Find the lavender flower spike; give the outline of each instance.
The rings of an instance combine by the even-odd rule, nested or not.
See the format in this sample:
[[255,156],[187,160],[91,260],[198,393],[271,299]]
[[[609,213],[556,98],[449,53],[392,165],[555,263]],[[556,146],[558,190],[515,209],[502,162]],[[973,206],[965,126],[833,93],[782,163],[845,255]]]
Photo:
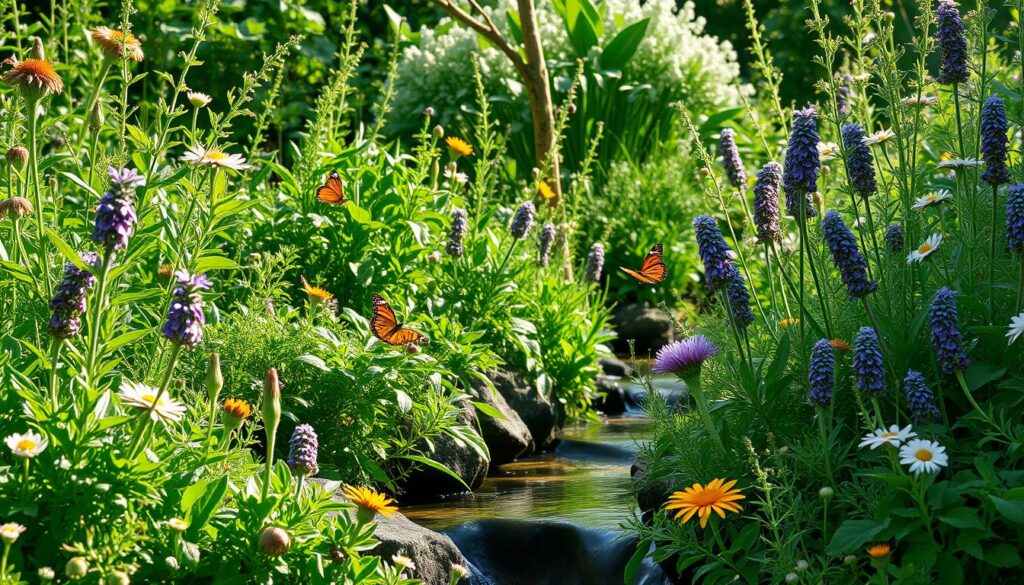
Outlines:
[[192,275],[183,270],[176,273],[178,280],[178,286],[174,289],[163,330],[163,334],[165,338],[188,349],[196,347],[203,340],[203,327],[205,323],[205,316],[203,310],[205,304],[200,291],[211,288],[211,284],[205,275]]
[[289,442],[289,456],[287,462],[292,471],[295,475],[303,477],[316,475],[319,470],[317,462],[318,452],[318,437],[312,426],[308,424],[300,424],[294,430]]
[[[68,339],[77,335],[81,329],[81,316],[86,310],[86,292],[93,287],[96,280],[93,274],[85,269],[81,269],[73,263],[66,261],[62,280],[58,284],[54,295],[50,301],[49,306],[53,314],[48,326],[50,334],[56,339]],[[99,264],[98,256],[91,252],[84,252],[79,255],[87,266],[94,267]]]
[[885,374],[879,339],[874,329],[867,327],[862,327],[855,340],[853,366],[856,378],[856,384],[858,389],[865,394],[872,397],[879,397],[885,393]]
[[593,283],[597,283],[601,278],[604,262],[605,253],[604,246],[600,243],[594,243],[589,251],[584,269],[584,275],[587,281]]
[[452,212],[452,219],[448,241],[446,245],[446,252],[450,255],[456,257],[462,256],[464,252],[463,245],[463,241],[468,229],[468,221],[466,211],[460,208],[454,208]]
[[699,334],[687,339],[670,343],[664,346],[657,352],[652,371],[656,373],[673,373],[680,377],[684,378],[698,374],[704,362],[718,354],[720,350],[709,340],[704,336]]
[[851,186],[855,194],[866,198],[878,192],[874,166],[874,161],[869,147],[865,142],[865,135],[861,126],[855,123],[849,123],[842,126],[842,138],[846,155],[846,164]]
[[518,209],[514,217],[510,228],[510,232],[513,237],[520,240],[524,239],[530,230],[534,222],[534,218],[536,211],[532,202],[526,200]]
[[757,179],[754,189],[753,217],[759,242],[766,243],[770,241],[781,242],[782,236],[779,220],[779,192],[783,170],[781,165],[776,162],[769,162],[757,173]]
[[931,334],[931,342],[936,355],[937,362],[943,374],[949,374],[965,369],[969,366],[970,361],[963,348],[962,334],[959,330],[958,309],[954,294],[947,286],[938,290],[930,307],[929,315]]
[[817,406],[828,406],[831,400],[834,378],[834,366],[835,360],[832,344],[826,339],[821,339],[814,345],[809,365],[808,380],[809,386],[808,399]]
[[1010,250],[1016,254],[1024,254],[1024,183],[1019,183],[1009,187],[1008,192],[1006,216],[1007,214],[1007,237]]
[[899,254],[903,252],[905,244],[904,232],[902,226],[894,223],[889,225],[886,229],[885,234],[885,238],[886,244],[891,252]]
[[137,220],[134,200],[136,188],[145,184],[145,179],[133,169],[108,167],[107,172],[112,185],[104,194],[96,207],[94,228],[91,238],[110,252],[118,252],[125,249],[134,231]]
[[804,210],[807,217],[814,217],[816,212],[810,195],[817,191],[817,181],[820,165],[818,146],[820,139],[817,129],[816,119],[817,113],[813,106],[793,112],[794,117],[784,164],[783,187],[786,197],[787,212],[794,217],[800,219],[801,198],[804,198]]
[[735,140],[735,132],[730,128],[721,129],[719,143],[719,150],[723,165],[726,171],[730,184],[742,191],[746,189],[747,177]]
[[986,100],[981,113],[981,148],[980,153],[987,166],[981,176],[982,180],[993,186],[1009,182],[1010,176],[1006,163],[1007,159],[1008,140],[1007,136],[1008,125],[1004,101],[996,95],[992,95]]
[[832,210],[827,212],[821,223],[822,230],[824,239],[830,251],[833,262],[839,270],[843,281],[847,288],[849,296],[853,299],[863,298],[877,289],[877,282],[868,281],[867,270],[867,262],[859,250],[856,238],[846,225],[837,211]]
[[556,236],[556,228],[552,223],[548,223],[543,226],[540,236],[538,265],[542,267],[547,267],[550,259],[549,255],[551,246]]
[[693,225],[699,249],[699,253],[705,268],[705,277],[709,291],[714,292],[729,283],[732,278],[733,266],[729,256],[730,249],[719,230],[715,219],[705,215],[701,215],[694,219]]
[[968,47],[963,24],[958,8],[953,0],[940,0],[936,9],[937,27],[937,39],[942,55],[941,68],[938,80],[941,84],[948,85],[963,83],[968,80],[969,72],[967,65],[967,51]]
[[938,419],[939,411],[934,393],[928,387],[923,375],[917,371],[909,370],[903,381],[905,398],[908,404],[911,418],[915,424],[921,424]]
[[741,330],[745,330],[754,322],[755,318],[751,306],[751,298],[745,280],[739,270],[733,265],[733,271],[732,278],[728,284],[726,289],[730,307],[732,311],[732,320],[737,328]]

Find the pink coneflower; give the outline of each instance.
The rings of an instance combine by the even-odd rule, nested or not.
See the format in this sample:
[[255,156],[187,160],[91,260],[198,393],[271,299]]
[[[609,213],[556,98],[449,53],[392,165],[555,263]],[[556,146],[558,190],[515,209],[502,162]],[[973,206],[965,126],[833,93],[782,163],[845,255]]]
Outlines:
[[91,30],[91,37],[106,58],[111,59],[130,59],[140,63],[144,56],[140,40],[130,33],[126,34],[105,26],[101,26]]
[[659,350],[656,356],[655,363],[652,369],[653,373],[674,373],[682,377],[698,373],[703,363],[718,354],[720,350],[712,342],[702,335],[696,335],[687,339],[670,343]]

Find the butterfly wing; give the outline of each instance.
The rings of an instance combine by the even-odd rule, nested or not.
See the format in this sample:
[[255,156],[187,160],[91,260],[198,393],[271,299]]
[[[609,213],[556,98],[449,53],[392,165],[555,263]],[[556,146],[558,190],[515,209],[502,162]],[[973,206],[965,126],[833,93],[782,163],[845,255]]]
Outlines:
[[657,243],[650,251],[642,263],[639,271],[636,271],[622,267],[621,268],[625,273],[645,284],[657,284],[663,281],[667,274],[667,268],[663,259],[663,247],[661,243]]
[[333,205],[341,205],[347,202],[344,193],[343,184],[337,171],[332,171],[326,183],[316,189],[316,196],[319,201]]
[[379,294],[373,293],[373,316],[370,323],[373,334],[382,341],[391,345],[405,345],[411,343],[421,343],[424,338],[420,333],[406,328],[400,323],[390,305]]

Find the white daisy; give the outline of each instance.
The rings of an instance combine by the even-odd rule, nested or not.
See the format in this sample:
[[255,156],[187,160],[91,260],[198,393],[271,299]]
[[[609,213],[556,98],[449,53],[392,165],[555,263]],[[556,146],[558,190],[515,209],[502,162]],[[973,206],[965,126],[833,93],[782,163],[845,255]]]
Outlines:
[[932,205],[936,205],[941,203],[944,201],[953,199],[953,195],[949,190],[941,189],[941,190],[928,194],[923,197],[917,198],[913,206],[914,209],[922,209]]
[[883,129],[870,135],[865,138],[864,143],[870,145],[884,143],[895,136],[895,132],[891,129]]
[[908,263],[921,262],[938,248],[942,240],[942,234],[936,233],[930,236],[922,245],[908,255],[907,260]]
[[162,421],[177,422],[183,418],[186,411],[186,406],[171,399],[165,394],[157,401],[159,390],[145,384],[129,382],[127,381],[122,384],[118,395],[123,403],[141,410],[148,410],[153,421],[158,422]]
[[937,442],[928,440],[916,439],[907,442],[900,450],[900,464],[909,465],[909,470],[916,475],[923,473],[935,473],[948,465],[948,456],[944,447]]
[[840,154],[841,152],[839,145],[833,142],[819,142],[817,145],[818,154],[821,159],[826,160],[834,158]]
[[949,168],[953,169],[973,167],[977,167],[982,165],[982,161],[977,159],[969,158],[960,159],[954,158],[942,160],[937,163],[937,167],[941,169]]
[[864,216],[860,216],[854,220],[853,225],[854,228],[859,230],[867,227],[867,220]]
[[1008,345],[1014,343],[1024,332],[1024,312],[1023,312],[1011,318],[1011,322],[1009,328],[1009,330],[1005,336],[1009,338]]
[[212,149],[208,150],[200,146],[195,146],[187,151],[185,155],[182,156],[182,160],[190,163],[222,168],[226,168],[238,171],[250,168],[243,156],[236,154],[229,154],[219,149]]
[[910,107],[916,107],[930,106],[938,104],[939,99],[935,96],[924,94],[919,97],[916,95],[910,96],[902,99],[903,104]]
[[179,518],[174,517],[166,521],[166,526],[172,530],[179,532],[182,532],[186,530],[188,526],[186,522]]
[[916,438],[916,433],[912,431],[911,425],[908,425],[902,429],[897,425],[891,425],[887,431],[885,428],[879,428],[863,437],[859,445],[861,448],[866,447],[873,449],[883,445],[890,445],[894,447],[898,447],[904,442],[915,436]]
[[5,438],[6,442],[13,454],[19,457],[30,458],[35,457],[44,451],[48,444],[48,440],[40,434],[34,431],[29,431],[23,434],[15,433]]
[[450,168],[446,167],[444,173],[444,177],[448,179],[454,183],[461,184],[465,184],[468,180],[468,175]]
[[208,105],[212,101],[212,97],[210,95],[200,92],[189,91],[186,95],[188,100],[192,106],[198,109]]
[[403,555],[393,555],[392,560],[393,564],[401,570],[407,569],[411,571],[416,569],[414,562],[409,558]]
[[0,525],[0,537],[6,544],[10,544],[16,541],[22,533],[26,531],[26,527],[13,522],[11,522]]

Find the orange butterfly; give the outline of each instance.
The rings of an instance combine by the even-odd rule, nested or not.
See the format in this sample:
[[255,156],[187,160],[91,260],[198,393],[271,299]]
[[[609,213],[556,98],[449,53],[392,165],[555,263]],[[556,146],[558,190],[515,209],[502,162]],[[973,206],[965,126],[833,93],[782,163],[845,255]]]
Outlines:
[[650,251],[642,263],[639,271],[636,271],[622,267],[619,268],[642,283],[654,285],[663,281],[667,274],[667,269],[663,259],[663,247],[661,243],[657,243]]
[[333,205],[342,205],[348,201],[344,195],[343,184],[337,171],[332,171],[329,176],[327,182],[316,189],[316,196],[319,201]]
[[372,332],[377,338],[391,345],[426,344],[429,340],[420,333],[406,328],[397,319],[394,311],[381,295],[374,293],[372,297],[373,305],[373,317],[370,324]]

